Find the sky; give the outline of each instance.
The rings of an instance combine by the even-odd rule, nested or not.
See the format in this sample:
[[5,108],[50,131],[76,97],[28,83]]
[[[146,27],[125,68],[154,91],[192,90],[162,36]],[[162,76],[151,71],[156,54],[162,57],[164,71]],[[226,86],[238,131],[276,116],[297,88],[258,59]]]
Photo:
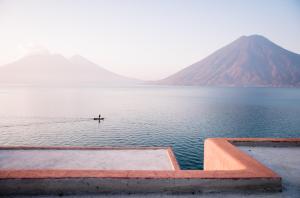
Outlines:
[[73,55],[78,54],[113,72],[130,77],[146,80],[157,80],[168,76],[204,58],[213,52],[243,35],[261,34],[279,45],[300,55],[300,0],[294,0],[212,0],[112,0],[87,0],[53,0],[49,1],[29,0],[24,1],[10,0],[0,0],[0,66],[9,63],[29,54],[50,52],[61,54],[68,58]]

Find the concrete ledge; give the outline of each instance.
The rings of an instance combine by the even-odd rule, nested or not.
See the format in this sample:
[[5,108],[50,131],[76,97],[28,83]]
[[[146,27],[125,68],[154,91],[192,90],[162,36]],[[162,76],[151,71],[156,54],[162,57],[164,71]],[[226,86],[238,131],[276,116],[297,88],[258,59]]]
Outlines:
[[[72,169],[64,170],[55,169],[49,170],[0,170],[0,195],[28,194],[32,195],[41,194],[74,194],[97,193],[186,193],[209,192],[238,191],[281,191],[281,179],[279,175],[237,148],[235,144],[258,144],[263,145],[274,144],[298,146],[300,139],[283,139],[229,138],[214,138],[205,140],[204,157],[204,170],[180,170],[172,150],[168,148],[169,156],[175,170],[70,170]],[[0,149],[49,149],[49,147],[1,147]],[[70,149],[70,147],[50,147],[57,149]],[[72,147],[72,149],[98,149],[96,148],[84,148]]]
[[236,146],[252,146],[277,147],[299,147],[300,145],[300,138],[227,138],[226,140],[235,145]]
[[[204,160],[204,170],[243,170],[248,177],[257,177],[274,178],[274,179],[281,178],[277,174],[253,158],[243,152],[236,147],[230,142],[239,142],[239,139],[232,139],[214,138],[212,139],[208,139],[205,141]],[[244,138],[243,141],[244,143],[248,142],[250,144],[254,142],[249,139],[246,141]],[[264,142],[269,142],[267,141],[260,141],[262,145]]]
[[[66,195],[83,194],[106,193],[119,193],[123,194],[134,193],[163,193],[172,194],[191,193],[218,192],[222,191],[223,192],[250,192],[251,190],[260,191],[264,191],[269,190],[264,179],[241,180],[231,179],[226,180],[222,179],[175,179],[145,178],[138,179],[136,178],[122,178],[118,179],[114,178],[64,178],[60,179],[20,179],[22,180],[11,179],[4,181],[0,179],[0,195]],[[277,181],[273,181],[272,185],[278,185]],[[267,181],[269,185],[271,185],[271,181]],[[270,186],[273,191],[274,187]]]
[[57,147],[44,148],[46,147],[38,148],[18,147],[16,148],[0,148],[0,170],[83,170],[158,170],[178,170],[179,168],[171,148],[101,148],[81,148]]

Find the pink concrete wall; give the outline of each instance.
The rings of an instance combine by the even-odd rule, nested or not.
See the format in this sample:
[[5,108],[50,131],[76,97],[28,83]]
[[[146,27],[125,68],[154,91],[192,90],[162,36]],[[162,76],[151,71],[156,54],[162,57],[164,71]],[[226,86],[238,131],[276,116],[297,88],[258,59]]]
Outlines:
[[216,139],[206,139],[204,145],[204,170],[242,170],[246,168],[244,164],[242,163],[240,158],[236,158],[235,154],[237,154],[236,151],[235,147],[228,142],[226,141],[219,141]]

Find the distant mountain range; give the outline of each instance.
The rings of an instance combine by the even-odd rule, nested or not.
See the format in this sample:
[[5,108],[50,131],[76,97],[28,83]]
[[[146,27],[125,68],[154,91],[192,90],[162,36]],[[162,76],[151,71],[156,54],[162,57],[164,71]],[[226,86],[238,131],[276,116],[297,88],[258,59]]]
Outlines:
[[138,80],[129,78],[113,73],[78,55],[76,55],[68,59],[61,55],[57,54],[51,54],[48,53],[44,54],[37,54],[24,57],[12,63],[0,67],[0,84],[17,85],[21,84],[22,85],[70,85],[117,85],[136,84],[142,82]]
[[[250,36],[243,36],[205,58],[166,78],[149,84],[172,85],[218,86],[255,87],[293,87],[300,86],[300,55],[289,51],[275,44],[263,36],[255,35]],[[86,59],[78,55],[72,57],[68,59],[61,55],[45,53],[27,56],[20,59],[14,62],[0,67],[0,84],[27,85],[56,85],[60,86],[65,85],[128,85],[144,83],[143,81],[129,78],[113,73]]]
[[220,49],[209,56],[164,79],[157,82],[157,84],[172,85],[186,85],[209,86],[226,86],[249,87],[287,87],[300,86],[300,55],[289,51],[275,44],[263,36],[255,35],[250,36],[243,36],[226,46]]

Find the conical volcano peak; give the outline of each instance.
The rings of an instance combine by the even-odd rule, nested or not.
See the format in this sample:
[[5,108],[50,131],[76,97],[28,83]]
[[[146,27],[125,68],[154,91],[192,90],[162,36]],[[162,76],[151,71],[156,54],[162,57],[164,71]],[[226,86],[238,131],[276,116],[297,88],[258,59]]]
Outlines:
[[270,40],[265,37],[261,35],[254,34],[254,35],[245,36],[245,35],[238,38],[236,41],[240,43],[254,43],[258,44],[269,43],[273,43]]
[[255,34],[247,36],[241,36],[244,37],[247,39],[254,40],[269,40],[267,38],[261,35]]
[[285,87],[296,86],[300,86],[300,55],[289,51],[277,45],[263,36],[259,35],[252,35],[241,37],[202,60],[197,62],[190,66],[161,81],[163,84],[176,85],[193,85],[216,86],[237,86],[241,87],[250,86],[254,87],[261,86]]

